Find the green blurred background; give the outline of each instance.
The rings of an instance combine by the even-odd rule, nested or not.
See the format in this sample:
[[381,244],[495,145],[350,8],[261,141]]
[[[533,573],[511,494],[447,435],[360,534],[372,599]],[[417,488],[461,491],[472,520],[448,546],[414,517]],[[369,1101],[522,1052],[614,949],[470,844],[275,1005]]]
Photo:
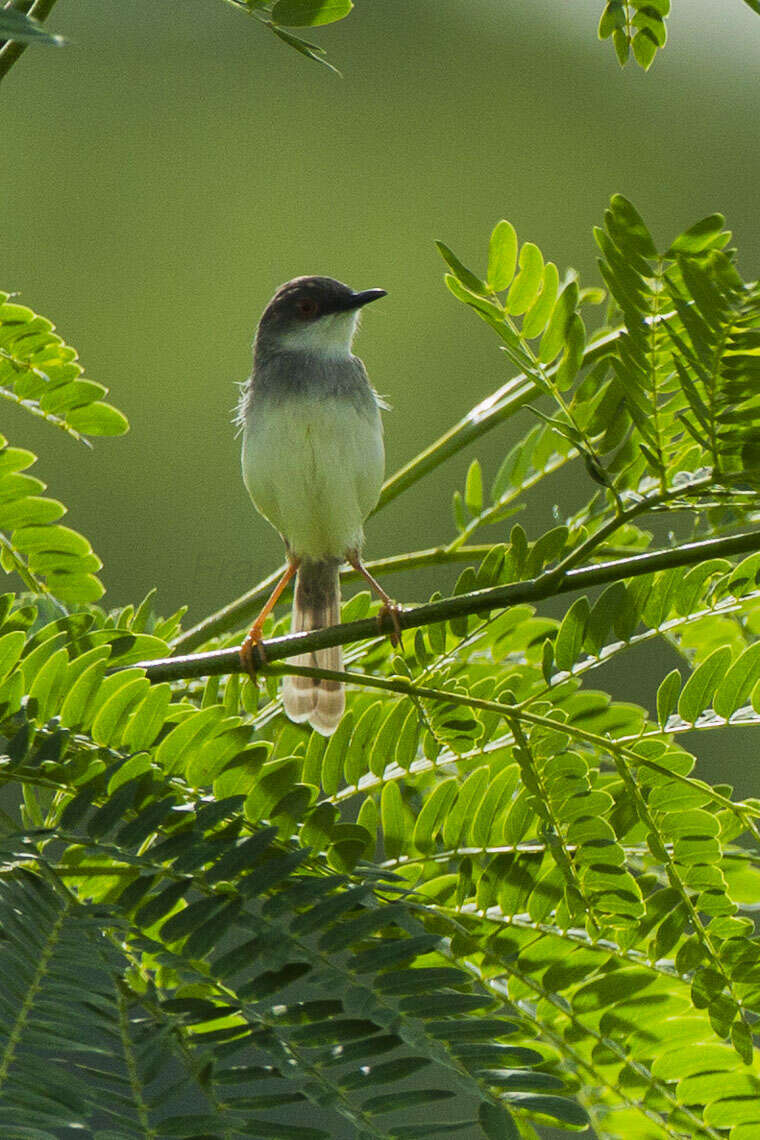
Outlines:
[[[388,471],[394,470],[506,379],[511,371],[490,330],[449,297],[432,240],[442,238],[475,267],[483,266],[490,227],[503,215],[563,268],[573,264],[588,284],[598,280],[591,232],[614,191],[632,198],[663,244],[700,217],[721,209],[735,233],[745,277],[760,270],[757,221],[760,19],[738,0],[677,0],[668,44],[647,76],[631,63],[621,72],[611,47],[594,38],[603,0],[358,0],[352,17],[318,35],[343,78],[304,59],[221,0],[59,1],[50,24],[72,41],[62,50],[31,47],[3,85],[0,191],[3,233],[1,285],[50,318],[132,421],[131,435],[86,450],[8,406],[3,431],[42,454],[37,472],[70,507],[69,522],[86,533],[103,560],[111,605],[137,601],[156,584],[163,613],[187,602],[194,621],[234,598],[280,563],[281,541],[250,507],[239,474],[239,448],[231,422],[237,388],[249,370],[251,336],[261,310],[277,285],[298,273],[331,274],[358,288],[383,286],[390,295],[367,312],[357,347],[376,385],[394,407],[386,416]],[[467,454],[423,482],[368,524],[368,554],[371,558],[441,542],[452,534],[450,498],[472,456]],[[567,514],[590,490],[581,473],[544,486],[521,519],[532,538],[548,523],[555,502]],[[479,450],[488,475],[530,420],[523,416],[487,437]],[[391,590],[406,601],[449,586],[454,571],[393,580]],[[627,660],[613,684],[619,694],[645,699],[653,673],[651,652],[638,679]],[[734,761],[739,792],[758,791],[748,767],[752,745],[743,729]],[[707,742],[705,776],[727,775]]]

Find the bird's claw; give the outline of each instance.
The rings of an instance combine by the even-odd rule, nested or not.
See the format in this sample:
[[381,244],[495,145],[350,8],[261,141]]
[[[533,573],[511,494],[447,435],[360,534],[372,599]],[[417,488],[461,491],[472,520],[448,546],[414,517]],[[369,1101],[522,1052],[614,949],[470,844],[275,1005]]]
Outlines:
[[257,670],[266,663],[266,656],[263,646],[263,639],[261,629],[254,626],[244,640],[240,648],[240,659],[244,670],[248,673],[252,680],[256,680]]
[[387,602],[382,605],[377,615],[378,627],[381,633],[384,633],[383,624],[385,616],[390,617],[394,629],[388,633],[393,648],[398,648],[401,644],[402,639],[401,634],[400,616],[403,611],[401,606],[392,602]]

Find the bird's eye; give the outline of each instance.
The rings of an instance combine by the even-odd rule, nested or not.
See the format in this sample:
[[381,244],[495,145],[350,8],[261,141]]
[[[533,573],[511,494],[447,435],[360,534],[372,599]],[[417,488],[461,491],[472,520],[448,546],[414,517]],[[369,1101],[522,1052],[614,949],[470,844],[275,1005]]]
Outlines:
[[300,299],[297,303],[296,307],[299,316],[305,319],[313,318],[317,316],[319,311],[318,303],[312,298],[306,297]]

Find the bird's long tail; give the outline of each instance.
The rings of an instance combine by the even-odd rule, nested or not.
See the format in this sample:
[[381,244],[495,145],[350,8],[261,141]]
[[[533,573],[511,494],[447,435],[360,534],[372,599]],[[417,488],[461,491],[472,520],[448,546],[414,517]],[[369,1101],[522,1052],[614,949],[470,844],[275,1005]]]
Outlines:
[[[291,630],[295,633],[313,630],[336,624],[340,621],[340,590],[337,561],[309,561],[303,560],[299,566],[294,593]],[[282,696],[285,712],[293,721],[310,723],[315,730],[324,735],[330,735],[338,725],[345,707],[345,697],[342,684],[336,681],[296,676],[286,676],[283,683]],[[338,670],[342,669],[342,648],[337,646],[301,655],[292,660],[295,665]]]

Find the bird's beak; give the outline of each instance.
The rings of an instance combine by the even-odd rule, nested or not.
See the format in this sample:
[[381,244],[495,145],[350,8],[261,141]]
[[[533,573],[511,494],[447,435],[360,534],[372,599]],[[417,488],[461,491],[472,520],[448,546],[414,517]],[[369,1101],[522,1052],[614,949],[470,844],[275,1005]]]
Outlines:
[[357,309],[371,302],[386,296],[387,292],[384,289],[376,288],[359,292],[355,292],[347,301],[346,307],[349,309]]

